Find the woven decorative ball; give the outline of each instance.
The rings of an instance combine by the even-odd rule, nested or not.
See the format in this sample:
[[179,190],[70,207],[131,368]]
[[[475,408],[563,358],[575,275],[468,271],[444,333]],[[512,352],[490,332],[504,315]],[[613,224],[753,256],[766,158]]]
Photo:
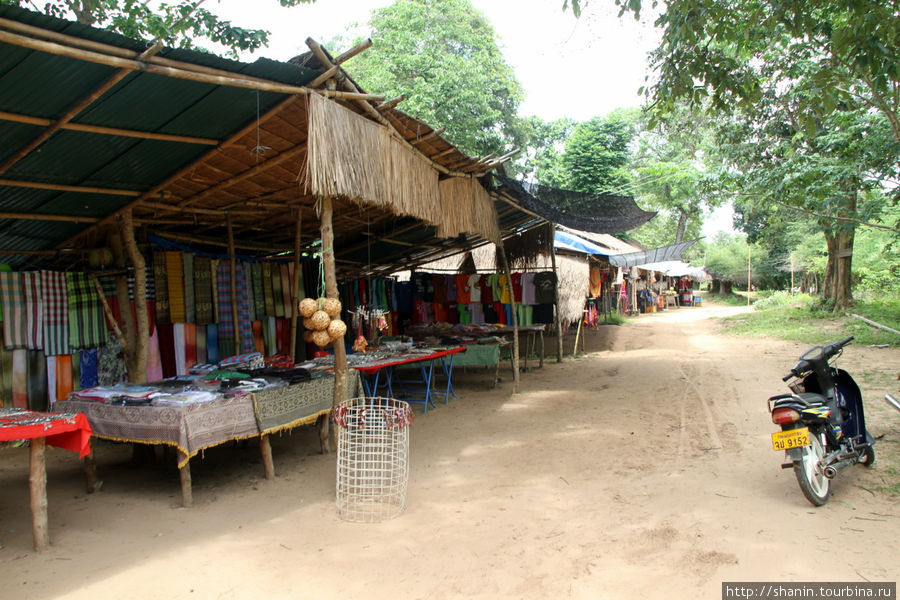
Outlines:
[[316,345],[320,347],[324,347],[331,342],[331,338],[326,330],[320,330],[312,332],[312,337],[313,341]]
[[309,318],[315,313],[318,308],[318,304],[316,300],[312,298],[305,298],[299,302],[299,310],[301,315],[305,318]]
[[332,318],[337,318],[340,314],[342,306],[339,300],[335,298],[321,298],[320,302],[322,309]]
[[303,326],[306,330],[314,330],[314,328],[310,318],[304,318],[302,322]]
[[312,330],[321,331],[326,329],[331,321],[331,319],[325,311],[317,310],[309,319]]
[[326,330],[331,338],[331,339],[335,339],[342,338],[345,334],[347,330],[346,324],[342,321],[338,319],[335,319],[330,322]]

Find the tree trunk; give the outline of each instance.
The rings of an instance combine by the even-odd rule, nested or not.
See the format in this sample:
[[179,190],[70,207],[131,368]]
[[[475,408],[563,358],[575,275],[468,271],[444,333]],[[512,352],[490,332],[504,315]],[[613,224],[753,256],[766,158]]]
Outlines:
[[[146,265],[145,260],[138,248],[134,235],[134,229],[131,210],[126,210],[121,216],[121,225],[120,230],[124,246],[134,270],[134,299],[136,319],[136,334],[134,348],[130,361],[126,353],[126,365],[130,382],[145,382],[147,378],[147,362],[149,350],[149,322],[147,310],[146,285]],[[130,304],[126,302],[125,307],[130,309]]]
[[825,236],[828,253],[827,263],[826,264],[823,283],[821,289],[821,295],[823,299],[834,299],[834,286],[836,270],[835,263],[835,259],[837,251],[837,239],[829,232],[825,232]]
[[834,312],[840,312],[846,310],[854,304],[852,296],[852,257],[855,232],[852,230],[839,233],[836,238],[837,244],[837,250],[835,274],[833,283],[834,287]]

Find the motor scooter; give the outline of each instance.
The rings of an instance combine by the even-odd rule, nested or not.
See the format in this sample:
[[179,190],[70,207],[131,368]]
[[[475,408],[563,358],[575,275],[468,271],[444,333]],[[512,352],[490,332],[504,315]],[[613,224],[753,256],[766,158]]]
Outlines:
[[855,338],[851,336],[841,341],[811,348],[802,354],[783,381],[787,383],[792,393],[773,396],[767,400],[773,423],[781,426],[781,431],[772,434],[773,450],[785,452],[787,461],[781,467],[793,469],[800,488],[807,500],[816,506],[824,505],[830,499],[832,479],[843,469],[856,464],[870,466],[875,462],[874,439],[866,429],[862,397],[858,386],[848,372],[834,367],[830,363]]

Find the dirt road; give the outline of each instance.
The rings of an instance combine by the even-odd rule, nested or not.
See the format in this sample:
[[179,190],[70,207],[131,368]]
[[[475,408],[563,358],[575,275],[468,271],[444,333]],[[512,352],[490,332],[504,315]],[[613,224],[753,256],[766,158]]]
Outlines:
[[255,445],[215,449],[193,464],[195,508],[179,509],[178,475],[171,463],[131,468],[128,447],[105,443],[95,446],[105,486],[100,494],[84,495],[81,471],[69,452],[51,451],[49,470],[51,550],[39,555],[30,550],[26,450],[0,450],[0,562],[3,597],[44,599],[443,598],[720,598],[721,581],[896,581],[900,551],[900,504],[882,488],[900,481],[900,413],[890,411],[879,395],[898,389],[899,350],[850,347],[839,364],[858,377],[869,407],[869,429],[878,437],[879,464],[871,469],[856,466],[838,476],[830,504],[814,509],[802,496],[791,472],[781,470],[782,455],[771,450],[765,398],[783,391],[780,378],[803,348],[793,343],[722,336],[713,315],[740,309],[709,307],[672,310],[588,332],[586,355],[522,374],[523,392],[512,396],[509,380],[490,391],[486,373],[457,373],[460,398],[418,417],[411,430],[411,467],[406,512],[381,524],[354,524],[338,519],[334,505],[334,455],[317,455],[315,430],[303,429],[273,440],[277,479],[265,481]]

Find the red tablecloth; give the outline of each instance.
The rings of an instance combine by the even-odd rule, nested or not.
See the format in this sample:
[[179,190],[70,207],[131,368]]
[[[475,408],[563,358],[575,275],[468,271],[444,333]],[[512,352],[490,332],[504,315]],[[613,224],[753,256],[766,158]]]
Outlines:
[[92,431],[87,419],[84,414],[59,414],[38,412],[14,408],[0,408],[0,441],[10,441],[45,437],[48,444],[66,449],[78,453],[81,458],[90,453],[90,440]]
[[403,364],[432,360],[466,351],[466,346],[460,346],[427,353],[409,353],[400,355],[394,358],[383,359],[369,364],[355,365],[350,365],[352,368],[367,374],[372,374],[385,367],[396,366]]

